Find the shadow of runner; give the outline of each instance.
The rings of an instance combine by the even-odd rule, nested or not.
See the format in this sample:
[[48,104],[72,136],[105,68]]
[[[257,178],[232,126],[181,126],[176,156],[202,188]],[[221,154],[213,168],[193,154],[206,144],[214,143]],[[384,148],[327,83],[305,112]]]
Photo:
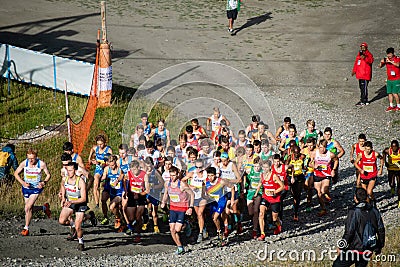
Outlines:
[[376,91],[375,90],[376,95],[369,101],[371,103],[379,100],[386,97],[387,96],[386,89],[386,85],[385,85],[382,87]]
[[260,24],[266,21],[267,20],[272,19],[271,15],[272,13],[270,12],[268,12],[264,14],[256,17],[254,17],[247,19],[247,22],[238,28],[236,28],[233,34],[234,35],[235,35],[242,30],[250,27],[256,25]]

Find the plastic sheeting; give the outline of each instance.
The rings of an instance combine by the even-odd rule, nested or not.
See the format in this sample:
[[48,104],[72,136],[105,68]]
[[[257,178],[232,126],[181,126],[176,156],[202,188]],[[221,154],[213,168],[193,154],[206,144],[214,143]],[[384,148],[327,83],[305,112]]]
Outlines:
[[[11,79],[61,91],[65,91],[64,81],[66,81],[68,92],[71,93],[89,96],[92,82],[94,68],[94,64],[81,61],[68,59],[56,56],[33,51],[5,44],[0,44],[0,62],[1,66],[0,75],[7,79],[9,74]],[[10,62],[10,68],[7,67]]]

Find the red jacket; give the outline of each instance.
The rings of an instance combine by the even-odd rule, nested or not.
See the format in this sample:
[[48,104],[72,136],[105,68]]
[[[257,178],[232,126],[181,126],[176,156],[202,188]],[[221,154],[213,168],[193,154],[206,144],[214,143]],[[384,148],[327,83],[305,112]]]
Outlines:
[[368,51],[370,50],[365,50],[364,53],[365,57],[363,60],[358,52],[354,63],[353,72],[354,73],[356,74],[356,78],[360,80],[366,80],[370,81],[372,77],[372,64],[374,60],[373,55]]

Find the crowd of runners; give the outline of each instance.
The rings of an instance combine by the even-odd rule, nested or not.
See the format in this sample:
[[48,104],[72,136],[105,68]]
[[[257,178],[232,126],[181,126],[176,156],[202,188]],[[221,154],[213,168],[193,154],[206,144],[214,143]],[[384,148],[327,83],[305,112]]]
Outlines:
[[[258,114],[253,116],[247,128],[239,131],[236,136],[229,128],[230,122],[218,109],[214,108],[213,113],[207,120],[205,128],[199,125],[199,121],[193,118],[176,140],[172,139],[162,118],[154,125],[148,121],[148,115],[143,113],[128,144],[121,144],[116,151],[107,145],[107,138],[99,134],[95,139],[96,143],[91,149],[88,160],[93,167],[93,174],[86,169],[83,159],[73,151],[73,144],[67,141],[63,147],[59,200],[62,207],[58,223],[71,227],[70,240],[78,239],[79,250],[84,250],[82,223],[87,220],[96,226],[98,221],[93,210],[101,209],[100,224],[107,225],[113,222],[115,230],[133,237],[134,242],[141,243],[141,232],[151,230],[156,234],[160,233],[159,217],[169,222],[170,234],[177,247],[176,254],[185,252],[181,239],[182,235],[190,237],[199,243],[209,237],[209,231],[216,232],[216,240],[220,246],[226,245],[231,234],[242,234],[243,228],[242,223],[247,217],[252,224],[252,230],[248,233],[253,239],[264,240],[268,234],[279,235],[288,220],[300,223],[306,221],[316,203],[312,203],[315,193],[319,208],[315,216],[322,217],[328,213],[327,204],[332,201],[331,185],[337,183],[339,178],[339,162],[346,151],[333,136],[332,128],[327,127],[322,131],[317,130],[314,120],[305,121],[304,129],[298,130],[289,117],[284,118],[276,133],[270,133]],[[356,175],[355,186],[366,188],[370,203],[376,202],[373,190],[377,179],[386,164],[392,195],[398,194],[400,207],[400,189],[395,190],[400,180],[400,165],[399,142],[395,140],[381,153],[377,152],[364,134],[360,134],[356,143],[351,147],[350,160],[354,164]],[[29,149],[26,158],[15,171],[15,179],[21,183],[25,202],[26,220],[22,235],[29,235],[29,225],[34,211],[41,210],[51,217],[50,205],[34,206],[36,199],[51,177],[44,161],[39,160],[36,150]],[[92,191],[94,207],[88,214],[88,196]],[[293,216],[284,215],[285,205],[293,208]],[[198,236],[191,231],[195,224],[198,229]],[[303,211],[300,205],[303,197],[306,204]],[[44,180],[41,176],[42,171],[46,174]]]

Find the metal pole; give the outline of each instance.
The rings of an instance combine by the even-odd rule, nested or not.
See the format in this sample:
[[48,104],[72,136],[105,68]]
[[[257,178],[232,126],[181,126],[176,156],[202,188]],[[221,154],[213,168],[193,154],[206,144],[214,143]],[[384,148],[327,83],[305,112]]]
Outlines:
[[71,124],[70,126],[71,120],[69,113],[69,108],[68,97],[67,88],[67,84],[66,80],[64,80],[65,88],[65,94],[66,110],[67,127],[68,131],[68,138],[69,142],[72,142],[71,129]]
[[54,86],[54,99],[56,99],[56,95],[57,83],[57,79],[56,64],[56,58],[54,54],[53,57],[53,70]]
[[102,43],[107,43],[107,37],[106,20],[106,3],[105,1],[101,1],[101,11],[102,29]]
[[8,95],[12,94],[11,93],[10,88],[10,79],[11,69],[10,54],[9,50],[9,46],[7,43],[6,47],[7,63],[7,71],[8,87]]

